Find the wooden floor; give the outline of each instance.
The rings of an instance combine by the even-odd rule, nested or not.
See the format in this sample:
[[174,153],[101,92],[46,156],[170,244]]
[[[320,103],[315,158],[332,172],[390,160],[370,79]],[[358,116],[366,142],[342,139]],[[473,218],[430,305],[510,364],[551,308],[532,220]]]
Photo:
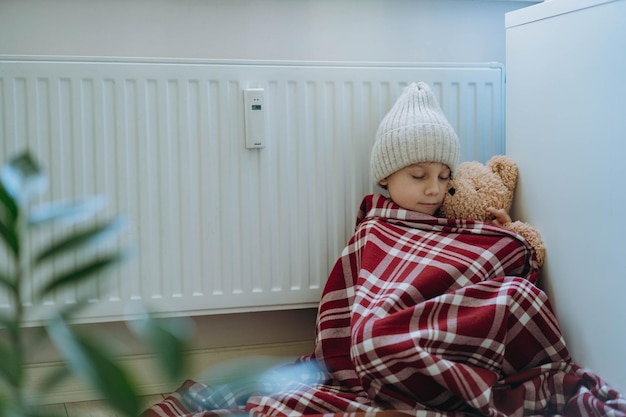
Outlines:
[[[100,401],[87,401],[83,402],[46,405],[45,407],[45,411],[59,416],[76,417],[118,417],[121,415],[107,406],[107,405]],[[142,409],[145,409],[158,402],[164,399],[165,395],[156,394],[156,395],[145,396],[141,398],[143,404]]]

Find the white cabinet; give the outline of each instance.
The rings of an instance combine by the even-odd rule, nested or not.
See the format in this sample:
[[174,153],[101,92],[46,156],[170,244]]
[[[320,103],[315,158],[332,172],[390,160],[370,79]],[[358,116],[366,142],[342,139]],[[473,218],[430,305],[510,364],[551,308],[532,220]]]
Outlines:
[[625,271],[626,249],[626,37],[626,1],[586,0],[551,0],[506,14],[506,153],[519,163],[520,179],[513,214],[537,227],[543,235],[547,248],[547,258],[542,281],[551,298],[575,362],[594,371],[621,392],[626,392],[626,333],[623,328],[626,317],[626,275]]

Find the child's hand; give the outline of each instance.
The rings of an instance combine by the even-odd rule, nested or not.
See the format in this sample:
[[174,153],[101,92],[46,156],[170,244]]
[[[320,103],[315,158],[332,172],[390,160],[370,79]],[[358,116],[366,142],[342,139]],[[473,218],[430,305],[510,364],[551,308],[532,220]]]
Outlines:
[[488,210],[495,218],[492,222],[493,224],[501,227],[504,225],[512,222],[512,220],[507,211],[503,209],[496,209],[492,207],[491,206]]

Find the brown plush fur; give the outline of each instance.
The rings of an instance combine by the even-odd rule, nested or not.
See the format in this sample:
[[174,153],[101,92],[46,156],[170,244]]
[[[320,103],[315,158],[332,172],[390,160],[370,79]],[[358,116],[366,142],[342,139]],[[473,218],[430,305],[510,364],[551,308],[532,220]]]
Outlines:
[[[458,167],[451,182],[451,186],[454,190],[454,194],[448,193],[441,208],[441,214],[446,217],[451,218],[470,219],[491,222],[494,218],[487,210],[490,206],[499,209],[503,208],[508,212],[511,206],[518,176],[518,167],[512,159],[505,156],[494,156],[485,164],[475,161],[461,163]],[[503,224],[503,227],[513,231],[520,235],[535,249],[539,266],[543,265],[545,254],[545,248],[539,232],[533,227],[526,223],[519,221]]]

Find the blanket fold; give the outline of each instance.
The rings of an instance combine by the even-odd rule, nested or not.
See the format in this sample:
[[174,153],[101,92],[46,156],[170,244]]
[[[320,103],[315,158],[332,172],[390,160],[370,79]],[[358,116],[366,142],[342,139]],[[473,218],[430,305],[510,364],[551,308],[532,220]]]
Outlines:
[[[512,232],[483,222],[438,218],[402,209],[383,196],[371,195],[364,199],[358,215],[356,231],[329,275],[319,307],[314,352],[298,362],[313,364],[319,378],[313,382],[281,385],[286,389],[263,389],[246,393],[245,410],[253,415],[282,416],[340,414],[384,415],[455,416],[494,416],[511,417],[537,415],[626,416],[626,401],[599,378],[573,364],[546,294],[534,285],[539,272],[536,256],[531,246],[520,236]],[[195,416],[221,415],[226,410],[215,410]],[[149,414],[160,406],[156,404],[145,416],[169,416],[174,414]]]

